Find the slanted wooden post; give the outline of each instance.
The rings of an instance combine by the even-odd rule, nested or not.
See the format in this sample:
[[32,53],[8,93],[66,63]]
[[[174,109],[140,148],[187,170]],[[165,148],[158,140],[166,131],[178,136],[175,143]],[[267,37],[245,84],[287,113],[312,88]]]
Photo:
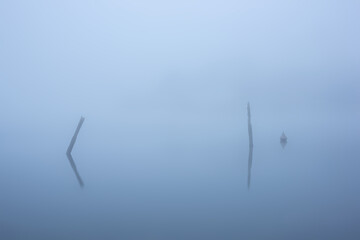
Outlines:
[[73,136],[69,145],[66,153],[69,154],[71,154],[71,152],[76,141],[78,134],[83,123],[85,119],[83,118],[85,117],[81,117],[77,127]]
[[83,123],[85,119],[83,118],[85,117],[81,117],[77,127],[69,145],[66,152],[67,157],[75,174],[80,185],[82,188],[84,185],[84,184],[78,172],[74,161],[71,154],[72,150],[77,138],[78,134]]

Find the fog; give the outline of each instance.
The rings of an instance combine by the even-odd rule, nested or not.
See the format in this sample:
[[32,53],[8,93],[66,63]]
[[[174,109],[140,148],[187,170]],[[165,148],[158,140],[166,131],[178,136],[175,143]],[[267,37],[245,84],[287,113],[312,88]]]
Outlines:
[[[360,207],[360,154],[358,146],[360,139],[360,44],[360,2],[350,0],[330,1],[227,1],[184,0],[180,1],[117,1],[113,0],[95,1],[4,1],[0,5],[0,239],[180,239],[360,239]],[[251,106],[251,141],[247,108],[248,101]],[[279,144],[282,131],[288,138],[286,144]]]

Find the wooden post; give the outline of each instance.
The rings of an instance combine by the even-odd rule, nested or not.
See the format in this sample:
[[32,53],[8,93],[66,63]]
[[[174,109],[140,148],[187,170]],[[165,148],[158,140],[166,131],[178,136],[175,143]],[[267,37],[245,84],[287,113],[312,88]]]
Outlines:
[[252,131],[251,118],[250,103],[247,104],[248,121],[248,125],[249,143],[249,150],[248,167],[248,179],[247,186],[248,184],[248,189],[250,188],[251,178],[252,159],[253,157],[253,136]]
[[71,154],[72,150],[77,138],[78,134],[83,123],[85,119],[83,118],[85,117],[81,117],[77,127],[69,145],[66,152],[67,157],[75,174],[80,185],[82,188],[84,185],[84,184],[78,172],[74,161]]

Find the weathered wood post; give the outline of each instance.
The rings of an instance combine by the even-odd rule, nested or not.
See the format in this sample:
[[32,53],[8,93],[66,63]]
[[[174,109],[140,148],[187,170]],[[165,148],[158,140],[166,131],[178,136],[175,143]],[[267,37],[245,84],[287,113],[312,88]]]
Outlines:
[[248,167],[248,179],[247,186],[248,184],[248,189],[250,188],[251,178],[252,159],[253,155],[253,136],[252,132],[251,117],[250,104],[249,101],[247,105],[248,121],[248,126],[249,144],[249,150]]
[[78,172],[74,161],[71,154],[72,150],[77,138],[78,134],[83,123],[85,119],[83,118],[85,117],[81,117],[74,134],[68,147],[66,153],[68,159],[74,172],[81,187],[85,186]]

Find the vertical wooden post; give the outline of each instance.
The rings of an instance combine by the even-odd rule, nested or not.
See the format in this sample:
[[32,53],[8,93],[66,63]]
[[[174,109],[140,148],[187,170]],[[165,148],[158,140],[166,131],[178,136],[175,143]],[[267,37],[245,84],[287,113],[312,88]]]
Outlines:
[[248,184],[248,189],[250,188],[251,178],[252,159],[253,155],[253,136],[252,131],[251,118],[250,103],[247,104],[248,122],[248,126],[249,144],[249,150],[248,167],[248,179],[247,186]]

